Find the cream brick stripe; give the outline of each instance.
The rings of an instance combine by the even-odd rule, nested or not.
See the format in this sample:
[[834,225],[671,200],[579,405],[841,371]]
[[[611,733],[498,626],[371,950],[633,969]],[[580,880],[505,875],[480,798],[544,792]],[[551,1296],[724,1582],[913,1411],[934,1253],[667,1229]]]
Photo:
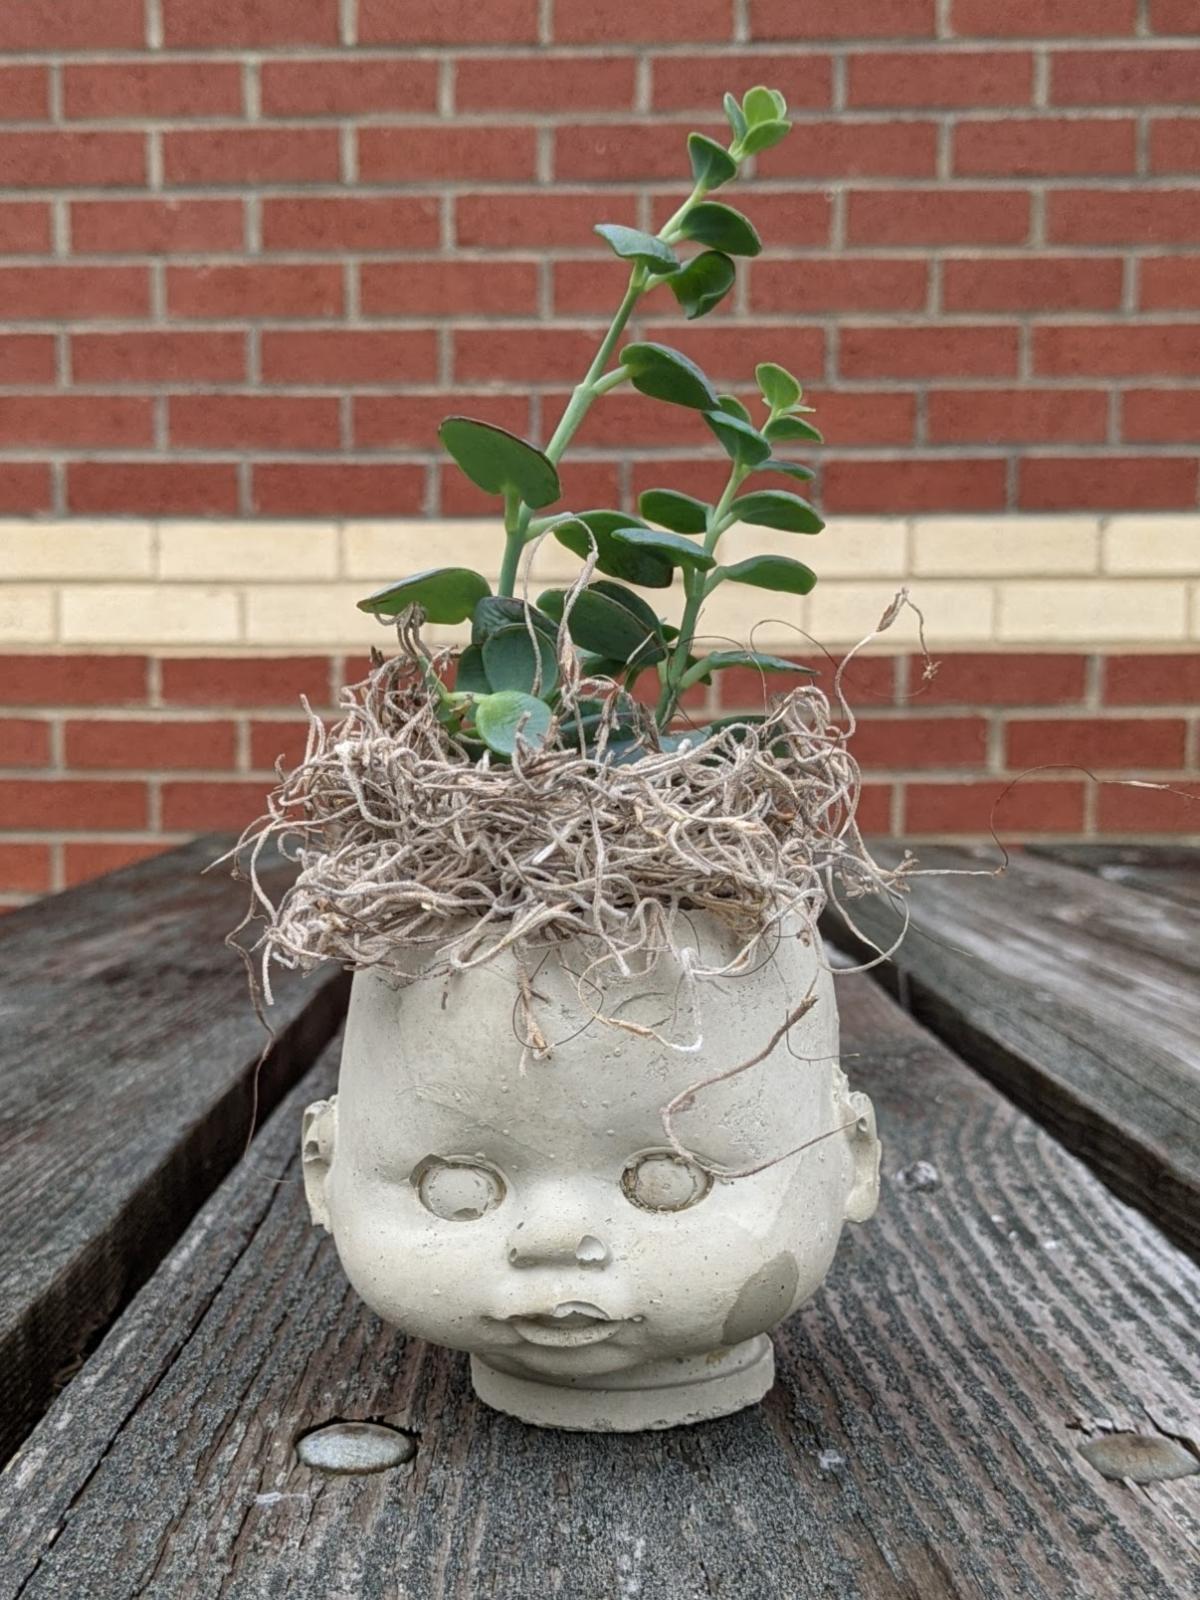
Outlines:
[[[357,611],[354,603],[368,590],[413,570],[437,564],[464,564],[495,576],[501,542],[499,527],[487,521],[0,521],[0,648],[324,651],[362,648],[385,637],[377,624]],[[845,646],[869,631],[900,582],[906,582],[927,616],[931,644],[967,646],[1168,646],[1200,641],[1200,514],[1142,516],[937,516],[889,519],[836,518],[819,541],[750,528],[733,528],[723,546],[732,560],[762,550],[808,558],[821,575],[817,591],[803,600],[729,584],[717,592],[705,614],[711,635],[743,640],[763,615],[754,639],[762,648],[804,648],[797,628],[832,646]],[[551,538],[537,550],[530,589],[571,578],[579,563]],[[907,648],[914,640],[910,618],[886,642]],[[461,629],[433,629],[437,639],[457,639]],[[669,615],[676,597],[663,595]]]

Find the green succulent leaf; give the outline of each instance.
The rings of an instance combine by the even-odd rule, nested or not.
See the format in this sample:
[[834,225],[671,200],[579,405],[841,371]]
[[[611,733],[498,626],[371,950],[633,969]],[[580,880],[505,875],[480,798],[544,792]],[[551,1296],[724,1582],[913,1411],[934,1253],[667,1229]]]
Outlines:
[[688,137],[688,150],[695,182],[707,191],[715,190],[737,176],[738,164],[726,148],[707,136],[693,131]]
[[739,103],[731,93],[726,93],[723,101],[725,112],[735,139],[740,140],[745,136],[748,126],[746,118]]
[[787,491],[767,490],[752,493],[735,499],[730,506],[730,514],[741,522],[788,532],[816,534],[826,526],[812,506],[802,498]]
[[480,646],[473,644],[466,647],[458,657],[454,689],[462,693],[485,694],[490,693],[493,686],[488,679]]
[[715,652],[703,658],[703,664],[709,672],[740,666],[748,666],[764,672],[775,673],[793,673],[817,676],[816,671],[811,667],[782,657],[746,650],[730,650]]
[[787,108],[786,100],[780,92],[761,86],[755,86],[745,93],[742,103],[742,110],[748,126],[752,128],[759,124],[778,120],[786,116]]
[[653,489],[642,492],[638,503],[642,517],[678,533],[687,534],[702,534],[707,531],[709,506],[694,497],[669,489]]
[[457,623],[471,616],[479,600],[490,593],[488,582],[474,570],[458,567],[446,567],[421,571],[375,592],[358,603],[358,608],[370,614],[390,616],[397,615],[413,605],[420,605],[429,621],[436,623]]
[[736,279],[736,269],[730,257],[716,251],[706,251],[693,258],[685,267],[665,279],[690,321],[705,315],[717,306],[733,286]]
[[668,631],[651,605],[640,595],[621,584],[605,579],[596,579],[590,586],[590,591],[601,594],[623,606],[642,622],[646,629],[657,636],[668,637]]
[[631,546],[637,550],[651,553],[679,567],[706,571],[715,565],[715,560],[690,539],[676,533],[630,527],[616,531],[612,536],[617,543]]
[[544,613],[520,600],[509,597],[488,595],[475,606],[472,616],[472,644],[481,645],[493,634],[508,626],[517,625],[525,630],[528,624],[552,642],[556,642],[558,632],[557,623]]
[[501,755],[510,756],[516,751],[518,738],[535,751],[543,747],[552,721],[551,709],[544,701],[527,693],[511,690],[505,690],[478,698],[474,705],[475,724],[477,732],[491,750]]
[[751,425],[720,409],[705,412],[707,423],[731,459],[740,466],[751,468],[759,466],[771,457],[771,447],[768,441]]
[[723,203],[706,201],[690,208],[679,226],[683,236],[728,255],[757,256],[762,248],[761,241],[751,222],[741,213]]
[[655,236],[640,230],[621,225],[603,223],[595,226],[594,231],[603,238],[618,257],[643,263],[652,274],[668,274],[678,270],[681,264],[670,246]]
[[648,396],[702,411],[717,407],[718,398],[710,382],[701,369],[678,350],[654,343],[638,343],[625,346],[621,353],[621,363],[630,373],[634,387]]
[[808,594],[816,584],[816,574],[801,562],[780,556],[758,555],[721,569],[721,580],[750,585],[764,589],[800,595]]
[[774,443],[797,441],[816,443],[824,443],[824,437],[817,428],[796,416],[783,416],[775,419],[767,424],[763,431],[765,436]]
[[741,153],[745,156],[751,156],[771,148],[780,143],[791,130],[792,123],[785,119],[760,122],[750,128],[741,143]]
[[751,415],[748,409],[735,395],[721,395],[719,402],[719,408],[728,414],[748,424],[752,423]]
[[669,588],[673,574],[673,566],[651,553],[616,541],[613,536],[619,530],[638,526],[639,519],[620,511],[599,510],[582,513],[554,528],[555,539],[585,561],[591,554],[593,537],[597,553],[597,565],[600,571],[647,588]]
[[813,480],[815,476],[814,470],[801,464],[788,463],[773,459],[762,464],[758,470],[778,473],[788,476],[797,481],[808,482]]
[[[606,586],[609,592],[594,583],[576,597],[567,620],[572,641],[583,649],[623,663],[622,672],[632,660],[639,666],[648,666],[666,657],[665,645],[657,626],[650,627],[627,600],[640,601],[640,596],[630,596],[617,585]],[[565,590],[550,590],[539,596],[539,606],[550,614],[561,618],[564,608]]]
[[557,500],[562,493],[556,469],[544,454],[526,441],[494,425],[461,416],[450,416],[440,425],[439,436],[447,451],[470,480],[488,493],[503,495],[511,491],[532,508],[539,509]]
[[489,636],[480,649],[490,689],[495,691],[514,690],[546,696],[552,693],[558,682],[558,669],[555,647],[551,640],[541,633],[535,632],[532,638],[527,630],[519,625],[512,625]]
[[802,389],[800,383],[793,375],[781,366],[774,363],[762,363],[756,367],[756,379],[764,401],[771,410],[778,412],[787,412],[802,399]]

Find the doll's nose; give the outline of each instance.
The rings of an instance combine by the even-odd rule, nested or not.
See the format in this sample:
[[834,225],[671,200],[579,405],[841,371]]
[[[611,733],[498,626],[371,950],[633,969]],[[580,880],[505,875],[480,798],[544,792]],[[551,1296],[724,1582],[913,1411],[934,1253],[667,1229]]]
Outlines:
[[580,1234],[575,1228],[535,1229],[530,1225],[517,1228],[510,1237],[507,1253],[509,1264],[515,1267],[532,1267],[542,1265],[566,1266],[574,1265],[591,1268],[603,1268],[611,1262],[611,1252],[604,1241],[592,1234]]

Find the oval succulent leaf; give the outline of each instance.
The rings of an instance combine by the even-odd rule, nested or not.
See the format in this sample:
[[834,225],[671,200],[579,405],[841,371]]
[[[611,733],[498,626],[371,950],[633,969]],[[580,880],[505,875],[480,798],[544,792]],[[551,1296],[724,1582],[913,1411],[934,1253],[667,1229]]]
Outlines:
[[735,417],[744,422],[752,425],[752,420],[750,412],[740,399],[732,395],[721,395],[719,402],[719,408],[729,415]]
[[604,239],[617,256],[644,264],[651,273],[658,274],[674,273],[681,264],[670,246],[655,236],[640,230],[622,225],[604,223],[596,225],[594,231]]
[[763,430],[765,437],[774,442],[801,441],[815,443],[824,443],[824,437],[817,428],[798,417],[790,416],[782,416],[768,423]]
[[527,623],[552,642],[557,640],[558,627],[555,620],[538,609],[512,597],[488,595],[476,604],[472,616],[472,644],[481,644],[491,635],[508,626],[519,625],[524,629]]
[[555,527],[555,538],[584,561],[591,555],[594,540],[599,571],[647,588],[669,588],[673,574],[672,566],[652,553],[618,543],[613,536],[618,530],[637,526],[637,519],[618,511],[596,511],[581,514]]
[[741,140],[747,132],[748,126],[746,118],[739,103],[731,93],[726,93],[723,102],[727,119],[736,139]]
[[547,457],[526,441],[494,425],[461,416],[450,416],[440,425],[439,436],[445,448],[468,478],[486,492],[501,495],[511,491],[532,508],[539,509],[557,500],[562,495],[557,472]]
[[706,135],[693,132],[688,137],[688,150],[695,182],[707,191],[714,190],[736,177],[739,166],[727,149]]
[[473,644],[466,647],[458,657],[454,688],[458,693],[488,694],[493,686],[489,683],[480,646]]
[[801,464],[788,463],[773,459],[762,464],[758,470],[783,474],[799,481],[808,482],[813,480],[815,476],[814,470]]
[[777,412],[787,412],[802,399],[802,388],[798,380],[780,365],[773,363],[761,363],[756,368],[756,379],[763,398],[770,409]]
[[554,643],[543,634],[535,632],[532,638],[524,626],[511,625],[490,635],[480,649],[489,688],[495,691],[513,690],[547,696],[555,689],[558,679],[558,668]]
[[420,605],[429,621],[436,623],[457,623],[470,617],[478,602],[490,593],[487,580],[472,570],[458,566],[424,570],[377,591],[358,603],[358,608],[370,614],[390,616],[397,615],[413,605]]
[[637,550],[651,553],[671,562],[678,567],[699,570],[710,570],[715,564],[714,558],[685,536],[669,532],[633,527],[616,531],[612,536],[617,543],[631,546]]
[[721,579],[774,591],[802,595],[809,593],[817,583],[816,574],[804,564],[789,558],[769,555],[752,557],[721,570]]
[[651,489],[643,492],[639,499],[639,509],[643,517],[677,533],[688,534],[704,534],[707,530],[710,507],[700,500],[681,492],[668,489]]
[[743,98],[742,105],[743,114],[749,127],[783,118],[786,114],[786,101],[781,93],[760,85],[754,87],[747,91]]
[[720,409],[705,412],[706,421],[731,459],[740,465],[750,467],[757,467],[770,458],[771,447],[768,441],[752,426]]
[[811,667],[782,657],[746,650],[718,651],[704,658],[702,663],[708,672],[741,666],[748,666],[764,672],[777,673],[785,672],[817,676],[816,671]]
[[717,251],[707,251],[695,257],[683,268],[666,279],[678,302],[685,311],[688,320],[695,320],[713,310],[732,288],[736,278],[736,269],[731,258]]
[[762,249],[761,241],[754,227],[744,215],[734,209],[719,202],[702,202],[689,210],[679,226],[683,236],[729,255],[756,256]]
[[474,710],[476,731],[493,752],[510,757],[517,749],[518,738],[535,751],[545,744],[552,718],[549,706],[542,700],[523,692],[507,690],[483,696],[476,700]]
[[745,523],[789,532],[816,534],[826,526],[812,506],[799,496],[786,491],[769,490],[756,492],[735,499],[730,506],[730,514]]
[[702,411],[717,407],[718,398],[708,379],[698,366],[676,349],[652,343],[628,344],[621,352],[621,363],[629,371],[634,387],[648,396]]
[[785,119],[760,122],[751,127],[741,142],[741,151],[744,157],[760,153],[780,143],[791,130],[792,123]]
[[604,579],[597,579],[590,586],[590,592],[601,594],[623,606],[642,622],[647,630],[657,636],[667,637],[667,633],[664,625],[652,606],[640,595],[620,584]]
[[[665,648],[660,634],[651,628],[625,604],[592,585],[578,595],[573,603],[568,620],[568,629],[574,643],[605,658],[646,666],[665,658]],[[539,598],[541,608],[561,617],[564,607],[565,591],[557,590],[544,592]]]

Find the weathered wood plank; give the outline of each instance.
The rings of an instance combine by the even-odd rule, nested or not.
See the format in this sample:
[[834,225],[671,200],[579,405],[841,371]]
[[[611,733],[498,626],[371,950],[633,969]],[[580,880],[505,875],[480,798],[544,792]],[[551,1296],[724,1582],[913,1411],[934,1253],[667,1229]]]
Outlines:
[[[240,1153],[248,1135],[255,1065],[266,1037],[250,1006],[242,966],[221,942],[244,908],[244,892],[222,874],[199,876],[225,841],[209,838],[22,910],[0,921],[0,1060],[4,1086],[0,1122],[0,1460],[4,1459],[45,1408],[57,1384],[154,1268]],[[279,1040],[259,1079],[260,1106],[268,1109],[308,1067],[340,1021],[347,986],[342,973],[283,984],[274,1020]]]
[[[928,1160],[939,1174],[934,1189],[889,1182],[878,1219],[848,1236],[826,1289],[778,1335],[779,1381],[762,1408],[688,1430],[603,1438],[532,1430],[473,1401],[464,1361],[384,1329],[347,1290],[329,1239],[306,1224],[296,1153],[300,1105],[332,1083],[334,1051],[287,1103],[0,1478],[0,1600],[320,1596],[322,1600],[516,1600],[545,1593],[586,1600],[641,1594],[659,1600],[893,1600],[1178,1600],[1198,1585],[1194,1479],[1136,1489],[1099,1477],[1077,1448],[1109,1423],[1145,1433],[1193,1434],[1199,1270],[1053,1141],[860,977],[842,985],[847,1065],[879,1107],[888,1175]],[[381,1420],[418,1435],[414,1464],[372,1477],[322,1478],[295,1461],[296,1437],[337,1416]]]
[[1026,847],[1031,854],[1093,873],[1107,881],[1151,893],[1158,898],[1172,901],[1200,913],[1200,848],[1192,846],[1120,844],[1109,842],[1094,845],[1034,844]]
[[[892,961],[873,970],[928,1025],[1095,1167],[1121,1196],[1140,1206],[1192,1254],[1200,1254],[1200,960],[1196,920],[1185,908],[1047,861],[1016,854],[1004,877],[926,877],[912,882],[910,931]],[[881,948],[890,948],[901,929],[901,911],[885,899],[866,899],[849,908],[858,927]],[[975,869],[993,866],[996,852],[978,848],[930,848],[920,851],[921,865],[938,869]],[[872,955],[832,912],[825,922],[829,937],[863,957]],[[894,847],[884,845],[877,852],[882,860],[895,859]]]

